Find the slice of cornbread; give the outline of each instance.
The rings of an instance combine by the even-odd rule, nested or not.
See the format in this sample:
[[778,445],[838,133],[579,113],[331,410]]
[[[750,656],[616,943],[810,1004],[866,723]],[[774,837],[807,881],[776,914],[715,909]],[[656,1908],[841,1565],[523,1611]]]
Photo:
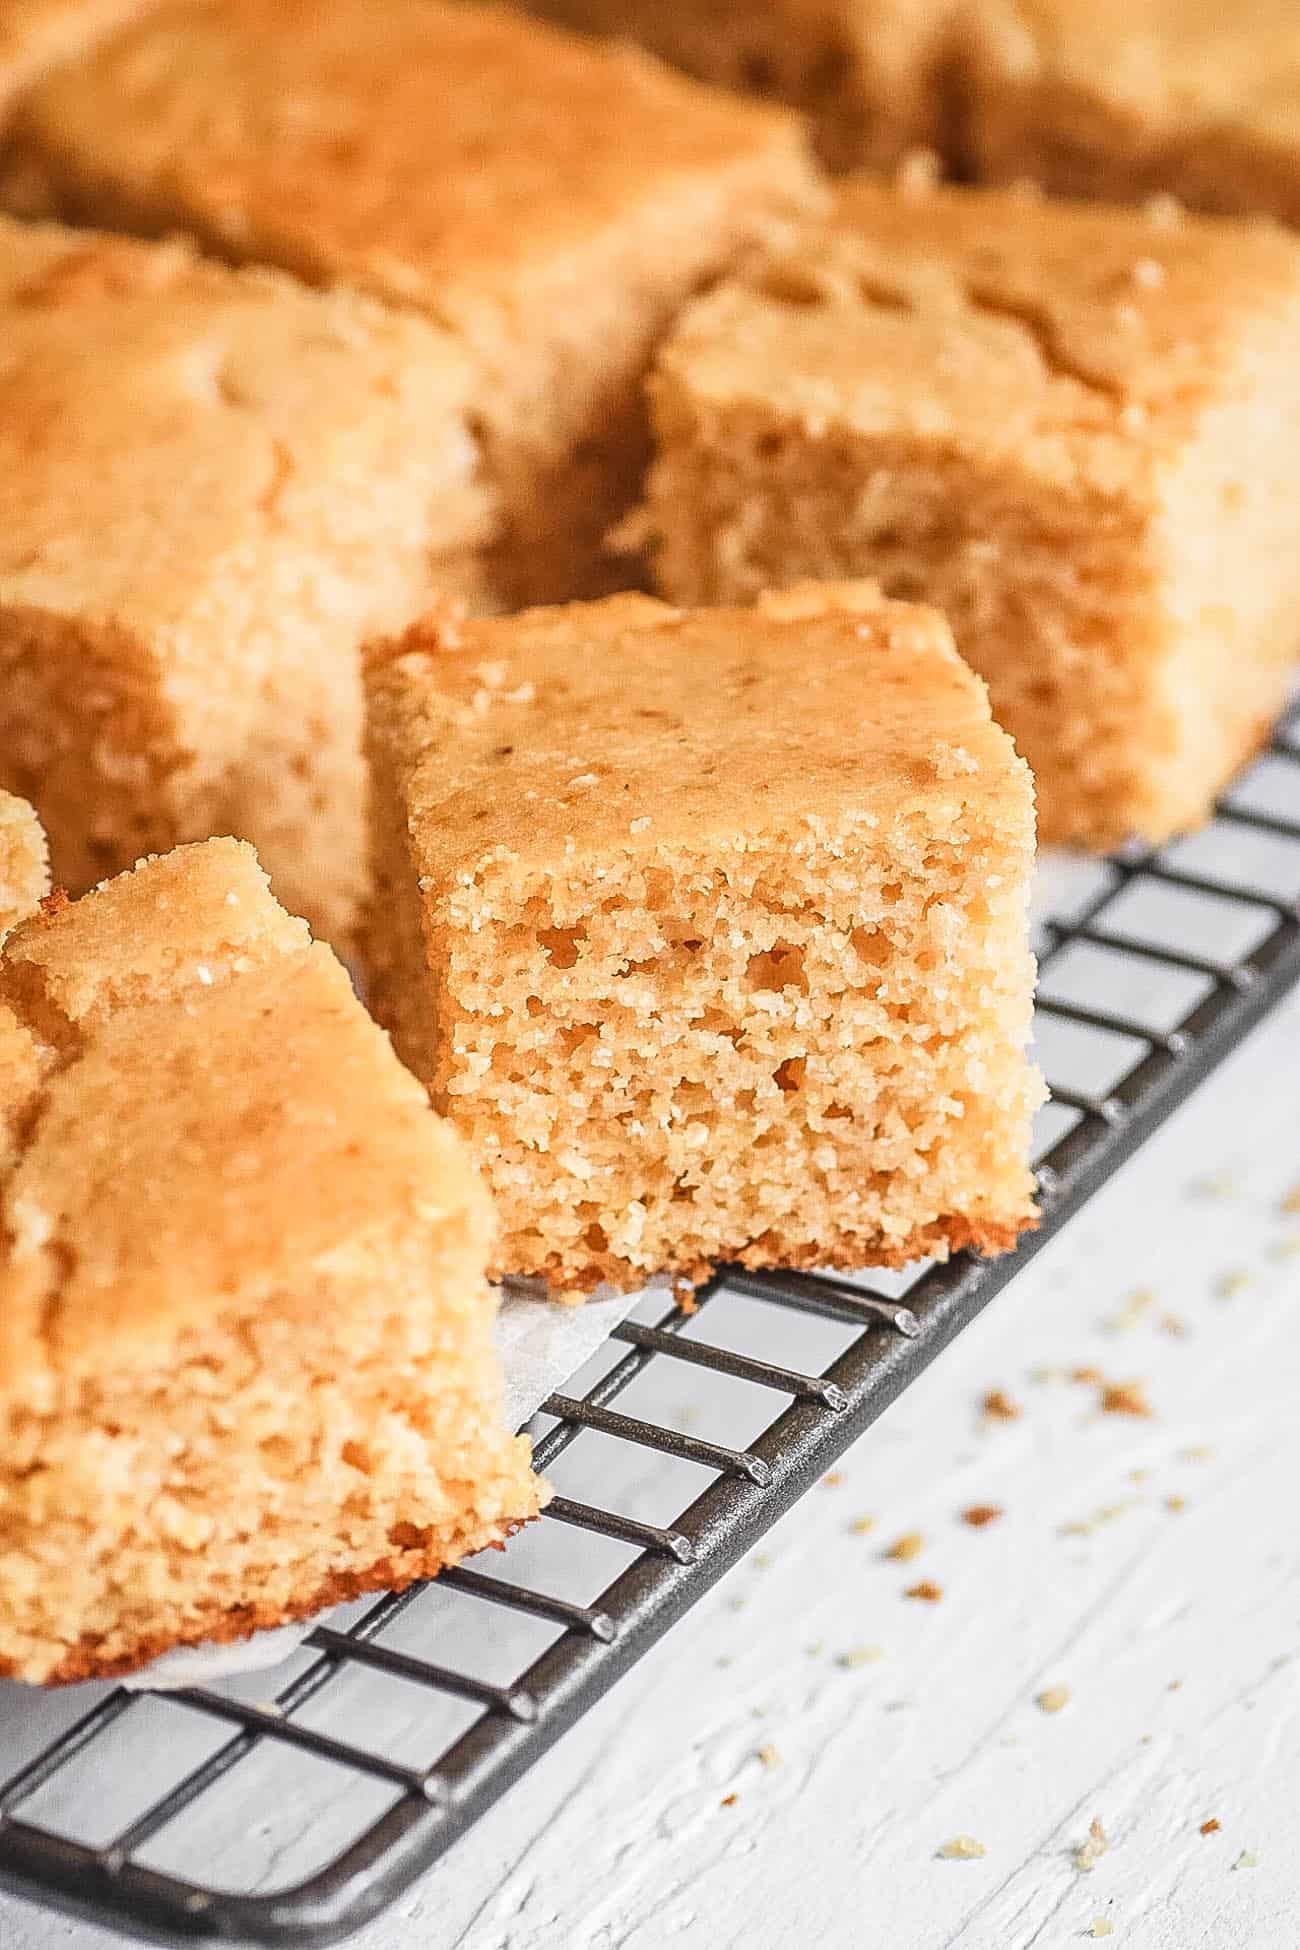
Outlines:
[[983,178],[1003,182],[1027,176],[1060,193],[1123,201],[1171,193],[1196,209],[1227,214],[1267,214],[1300,226],[1300,8],[1284,0],[1087,0],[973,0],[964,35],[967,158]]
[[48,851],[43,831],[31,806],[0,789],[0,940],[19,921],[27,916],[49,890]]
[[250,847],[217,840],[181,849],[21,926],[0,953],[0,1672],[41,1683],[130,1671],[172,1645],[235,1638],[373,1588],[400,1587],[502,1537],[540,1506],[526,1444],[501,1427],[491,1292],[483,1276],[492,1228],[487,1198],[460,1143],[361,1008],[338,961],[274,903]]
[[398,627],[420,611],[445,579],[464,586],[458,554],[490,536],[493,505],[466,412],[471,377],[460,349],[429,325],[349,294],[315,294],[274,273],[229,271],[177,243],[154,245],[0,218],[0,782],[33,801],[48,833],[55,879],[76,893],[147,852],[221,832],[255,841],[285,902],[335,939],[347,936],[364,880],[364,787],[358,642],[375,627]]
[[891,1263],[965,1244],[1000,1250],[1033,1218],[1026,1140],[1037,1087],[1025,1055],[1032,977],[1024,905],[1034,842],[1031,782],[939,617],[857,586],[799,591],[746,610],[687,613],[632,595],[479,623],[438,616],[369,655],[369,746],[375,771],[374,1001],[402,1053],[473,1146],[503,1220],[496,1268],[579,1289],[671,1270],[694,1278],[722,1259],[753,1266]]
[[949,139],[948,102],[958,0],[529,0],[531,11],[577,29],[633,39],[706,82],[787,102],[810,115],[818,152],[831,169],[894,165],[918,145],[938,149]]
[[904,192],[858,180],[843,189],[833,221],[695,304],[662,351],[653,384],[659,455],[650,477],[647,521],[662,593],[679,602],[737,601],[808,576],[874,575],[890,595],[935,603],[951,620],[959,648],[990,684],[994,712],[1035,770],[1042,838],[1107,847],[1134,834],[1157,840],[1195,824],[1280,709],[1297,656],[1300,571],[1293,482],[1300,448],[1300,243],[1279,229],[1038,200],[1001,192]]
[[507,594],[571,595],[611,579],[600,545],[611,520],[633,497],[646,451],[640,381],[654,343],[685,297],[783,219],[819,198],[796,117],[703,90],[633,50],[601,47],[502,10],[418,0],[386,0],[381,21],[366,0],[220,0],[196,9],[174,8],[126,33],[33,91],[16,133],[16,165],[27,186],[44,174],[50,208],[127,229],[190,231],[221,256],[273,263],[317,284],[343,283],[429,315],[453,330],[480,370],[479,408],[512,520],[499,572]]

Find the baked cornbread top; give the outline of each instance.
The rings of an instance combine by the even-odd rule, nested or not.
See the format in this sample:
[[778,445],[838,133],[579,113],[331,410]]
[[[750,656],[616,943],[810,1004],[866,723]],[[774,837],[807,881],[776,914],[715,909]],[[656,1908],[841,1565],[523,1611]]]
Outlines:
[[368,656],[370,730],[395,770],[420,871],[428,885],[447,885],[497,858],[562,869],[582,859],[803,842],[856,829],[859,837],[919,808],[944,826],[977,803],[1008,794],[1028,807],[1028,774],[1005,734],[992,723],[984,686],[959,659],[946,624],[934,611],[886,601],[872,583],[804,587],[764,597],[756,608],[683,611],[635,594],[478,622],[436,615]]
[[857,179],[842,190],[832,222],[691,306],[660,356],[661,371],[700,400],[764,406],[816,433],[833,424],[854,432],[957,445],[969,457],[994,464],[1008,458],[1048,479],[1081,479],[1103,491],[1124,486],[1188,436],[1206,405],[1249,384],[1252,335],[1300,329],[1300,240],[1268,224],[1239,225],[1172,212],[1044,201],[1012,191],[925,190],[918,193]]
[[[357,523],[355,501],[401,462],[411,545],[457,547],[484,534],[490,504],[478,477],[479,457],[462,415],[471,377],[462,352],[435,328],[352,295],[310,293],[277,273],[230,270],[200,259],[183,243],[152,244],[0,218],[0,604],[43,608],[168,638],[173,650],[220,656],[245,623],[253,562],[333,542],[344,548]],[[428,429],[427,452],[411,463],[411,425]],[[220,626],[213,615],[217,583],[227,615]]]
[[0,937],[33,910],[48,890],[48,851],[44,834],[34,810],[23,800],[0,789]]
[[[214,0],[196,9],[172,7],[52,78],[33,95],[28,118],[37,143],[94,191],[101,186],[143,221],[181,221],[238,256],[263,258],[318,281],[342,281],[474,325],[466,306],[528,303],[532,270],[570,263],[580,288],[584,253],[612,226],[628,229],[630,245],[659,208],[680,198],[706,219],[715,182],[767,155],[802,178],[802,133],[796,117],[704,90],[629,47],[601,46],[499,9],[417,0],[317,0]],[[519,317],[520,335],[553,322]]]
[[488,1243],[488,1205],[462,1147],[360,1006],[338,961],[275,903],[249,846],[218,839],[151,860],[74,904],[53,908],[19,928],[0,954],[0,1388],[35,1390],[49,1371],[77,1374],[153,1360],[181,1333],[219,1314],[274,1307],[276,1292],[309,1283],[316,1268],[383,1277],[385,1247],[443,1224]]
[[1148,143],[1200,128],[1246,130],[1269,144],[1300,145],[1300,10],[1289,0],[1090,0],[979,0],[974,17],[1002,72],[1019,82],[1051,81],[1099,97],[1130,118]]
[[152,0],[4,0],[0,7],[0,114],[5,110],[14,94],[52,65],[82,52],[100,38],[145,10]]

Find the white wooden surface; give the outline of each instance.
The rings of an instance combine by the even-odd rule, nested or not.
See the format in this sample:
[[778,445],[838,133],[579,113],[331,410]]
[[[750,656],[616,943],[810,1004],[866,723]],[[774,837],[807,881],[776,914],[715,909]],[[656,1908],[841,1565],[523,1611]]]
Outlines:
[[[1031,1950],[1088,1941],[1097,1918],[1111,1922],[1116,1950],[1289,1950],[1300,1941],[1300,1552],[1300,1214],[1282,1210],[1300,1179],[1300,1000],[1271,1021],[852,1452],[838,1481],[820,1488],[398,1907],[356,1940],[358,1950],[740,1950]],[[115,1939],[0,1897],[0,1950],[106,1950]],[[1150,1418],[1100,1413],[1097,1388],[1065,1377],[1080,1366],[1143,1384]],[[1089,1873],[1074,1862],[1095,1816],[1111,1845]],[[987,1422],[979,1404],[997,1386],[1023,1409],[1016,1421]],[[910,1563],[886,1559],[882,1547],[914,1530],[925,1546]],[[942,1860],[937,1851],[959,1834],[983,1844],[982,1859]],[[977,1502],[1001,1506],[1000,1520],[974,1530],[959,1515]],[[921,1577],[943,1586],[937,1604],[902,1595]],[[1067,1686],[1070,1703],[1049,1716],[1034,1696]]]

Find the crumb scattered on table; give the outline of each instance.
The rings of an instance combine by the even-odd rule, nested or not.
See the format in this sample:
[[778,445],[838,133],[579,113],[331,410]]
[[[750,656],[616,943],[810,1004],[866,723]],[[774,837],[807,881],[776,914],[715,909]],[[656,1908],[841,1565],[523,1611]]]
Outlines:
[[1081,1871],[1089,1872],[1095,1867],[1096,1863],[1109,1847],[1109,1840],[1099,1817],[1093,1817],[1089,1826],[1088,1836],[1075,1852],[1075,1867]]
[[738,1796],[736,1792],[732,1792],[722,1798],[720,1805],[725,1808],[730,1808],[735,1806],[738,1800]]
[[959,1834],[943,1844],[937,1852],[940,1859],[959,1860],[970,1860],[982,1858],[986,1853],[984,1845],[974,1838],[965,1834]]
[[1103,1385],[1100,1405],[1103,1413],[1124,1415],[1150,1419],[1154,1413],[1146,1396],[1144,1384],[1135,1380],[1131,1381],[1107,1383]]
[[847,1670],[855,1670],[879,1661],[883,1656],[882,1649],[877,1645],[862,1645],[848,1649],[838,1657],[837,1664]]
[[1004,1513],[1001,1506],[989,1503],[980,1503],[968,1507],[962,1514],[962,1521],[970,1527],[981,1528],[1001,1518]]
[[874,1516],[863,1514],[854,1519],[850,1527],[852,1533],[859,1536],[868,1534],[875,1528],[876,1520]]
[[1105,1938],[1114,1934],[1114,1925],[1109,1919],[1100,1916],[1093,1919],[1089,1934],[1094,1938]]
[[924,1547],[924,1538],[922,1533],[914,1531],[900,1535],[884,1554],[887,1558],[899,1561],[909,1561],[919,1555]]
[[1233,1870],[1249,1869],[1257,1867],[1259,1859],[1257,1854],[1248,1850],[1242,1850],[1231,1866]]
[[988,1391],[983,1398],[982,1409],[986,1418],[1009,1421],[1020,1418],[1022,1411],[1001,1388],[995,1388]]
[[1036,1695],[1036,1704],[1045,1714],[1055,1714],[1061,1711],[1071,1700],[1071,1691],[1067,1685],[1058,1683],[1048,1687]]
[[1226,1271],[1219,1276],[1214,1285],[1214,1296],[1223,1300],[1233,1299],[1251,1284],[1251,1276],[1245,1269],[1235,1268]]
[[1182,1513],[1186,1508],[1186,1498],[1179,1494],[1172,1494],[1165,1497],[1165,1506],[1171,1513]]
[[1101,1370],[1094,1365],[1080,1365],[1070,1371],[1069,1379],[1076,1384],[1095,1386],[1105,1386],[1105,1377]]
[[758,1749],[757,1757],[762,1766],[767,1769],[775,1769],[781,1765],[781,1756],[773,1743],[766,1743]]
[[836,1488],[843,1484],[844,1478],[843,1472],[838,1470],[831,1470],[822,1479],[822,1486],[829,1488]]
[[1218,1818],[1211,1817],[1201,1824],[1199,1831],[1202,1836],[1207,1836],[1219,1832],[1221,1828],[1221,1824]]
[[944,1589],[932,1580],[922,1580],[906,1589],[904,1595],[908,1598],[934,1603],[942,1599]]

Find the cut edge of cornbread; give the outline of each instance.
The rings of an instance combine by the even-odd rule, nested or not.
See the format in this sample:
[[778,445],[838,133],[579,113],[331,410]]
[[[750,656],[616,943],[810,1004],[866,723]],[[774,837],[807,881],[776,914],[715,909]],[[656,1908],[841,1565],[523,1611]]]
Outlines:
[[546,1501],[524,1441],[504,1429],[493,1330],[496,1301],[483,1276],[492,1229],[489,1202],[461,1144],[363,1012],[340,965],[273,901],[250,847],[214,840],[141,865],[77,903],[53,904],[11,936],[0,959],[0,1674],[47,1685],[124,1674],[174,1646],[230,1640],[374,1589],[398,1589],[507,1536]]
[[856,181],[842,190],[837,219],[696,302],[662,348],[650,387],[659,446],[642,513],[624,528],[648,549],[660,593],[677,602],[741,601],[802,578],[871,575],[897,598],[935,603],[952,621],[959,647],[990,684],[994,710],[1038,776],[1040,838],[1106,850],[1137,834],[1156,842],[1197,825],[1283,705],[1296,661],[1300,580],[1286,490],[1300,446],[1300,396],[1292,352],[1300,324],[1300,246],[1282,230],[965,190],[913,192]]
[[[368,654],[375,888],[367,944],[375,1010],[485,1170],[502,1221],[495,1273],[543,1277],[560,1292],[634,1286],[656,1272],[702,1279],[711,1265],[893,1266],[967,1246],[1002,1251],[1035,1219],[1027,1131],[1042,1090],[1025,1057],[1033,984],[1024,910],[1033,851],[1032,783],[938,618],[858,586],[797,591],[747,611],[692,616],[636,596],[477,624],[443,613]],[[818,761],[808,734],[817,706],[819,735],[850,725],[839,765],[822,764],[805,806],[799,780]],[[548,702],[591,683],[596,717],[548,714]],[[854,738],[874,702],[886,731]],[[862,695],[831,701],[850,670]]]

